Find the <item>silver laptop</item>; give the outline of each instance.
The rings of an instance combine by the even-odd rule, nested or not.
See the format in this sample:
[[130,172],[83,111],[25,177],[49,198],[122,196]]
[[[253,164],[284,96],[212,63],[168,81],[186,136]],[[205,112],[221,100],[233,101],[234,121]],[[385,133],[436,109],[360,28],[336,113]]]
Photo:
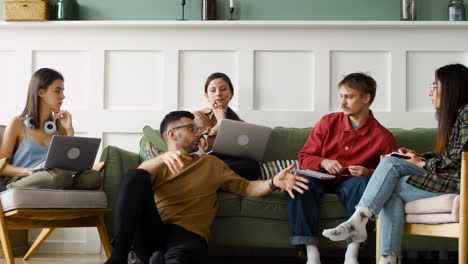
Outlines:
[[50,144],[47,154],[44,166],[34,169],[33,172],[47,169],[58,168],[70,170],[88,170],[92,169],[101,140],[100,138],[79,137],[73,136],[66,136],[54,135]]
[[237,121],[227,119],[223,119],[214,142],[212,151],[214,154],[218,154],[249,158],[253,160],[261,161],[269,139],[272,129],[268,127]]

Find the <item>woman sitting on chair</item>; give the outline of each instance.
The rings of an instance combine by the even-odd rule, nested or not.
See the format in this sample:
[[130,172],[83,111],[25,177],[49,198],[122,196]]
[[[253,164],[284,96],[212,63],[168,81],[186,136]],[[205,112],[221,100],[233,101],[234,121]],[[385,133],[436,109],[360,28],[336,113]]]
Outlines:
[[435,152],[420,155],[413,150],[400,147],[399,152],[409,157],[409,159],[401,159],[394,157],[385,157],[378,166],[368,184],[366,189],[351,218],[334,229],[323,230],[323,235],[334,241],[349,239],[360,242],[365,241],[367,236],[365,227],[369,219],[374,219],[380,214],[381,225],[380,252],[380,263],[396,263],[401,255],[401,245],[404,223],[404,204],[410,201],[438,196],[447,193],[460,193],[461,153],[466,150],[468,145],[468,67],[458,64],[444,66],[438,69],[435,74],[435,80],[430,92],[438,121],[437,140]]
[[8,158],[12,161],[7,165],[1,174],[0,182],[4,188],[33,188],[56,189],[96,189],[100,186],[101,178],[100,173],[96,171],[82,171],[78,172],[60,169],[52,169],[35,172],[32,169],[43,165],[53,135],[59,135],[74,136],[71,113],[60,109],[64,99],[64,78],[60,73],[52,69],[42,68],[35,72],[30,81],[29,85],[26,105],[21,115],[12,118],[6,128],[0,150],[0,158]]
[[[206,80],[204,90],[206,98],[211,106],[195,112],[194,113],[195,117],[194,121],[198,128],[200,128],[203,136],[200,139],[199,149],[204,152],[207,153],[211,151],[221,123],[223,119],[229,119],[238,121],[242,121],[236,113],[228,106],[234,94],[234,91],[232,83],[229,77],[223,73],[216,72],[210,75]],[[259,165],[256,161],[245,158],[233,157],[213,153],[219,158],[225,161],[226,164],[235,172],[239,175],[250,180],[254,180],[258,179],[261,173]]]

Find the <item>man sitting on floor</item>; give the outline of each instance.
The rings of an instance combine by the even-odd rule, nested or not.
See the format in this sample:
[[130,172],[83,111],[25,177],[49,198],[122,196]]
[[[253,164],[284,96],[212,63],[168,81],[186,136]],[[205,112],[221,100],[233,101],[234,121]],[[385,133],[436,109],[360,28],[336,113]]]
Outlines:
[[199,129],[195,126],[193,113],[182,111],[175,111],[166,115],[161,124],[160,131],[168,147],[168,151],[150,160],[144,162],[136,169],[129,170],[124,178],[117,203],[115,218],[116,231],[112,243],[114,247],[114,251],[111,257],[106,263],[115,263],[122,264],[127,262],[127,256],[132,246],[138,257],[145,263],[204,263],[207,252],[207,241],[211,224],[215,217],[217,209],[217,192],[219,188],[232,193],[249,197],[261,197],[267,195],[277,188],[287,191],[294,198],[293,190],[301,194],[308,189],[306,184],[308,180],[302,177],[293,175],[289,172],[295,165],[290,166],[274,176],[271,180],[259,181],[249,181],[236,174],[221,160],[211,155],[196,156],[189,154],[197,151],[201,135]]

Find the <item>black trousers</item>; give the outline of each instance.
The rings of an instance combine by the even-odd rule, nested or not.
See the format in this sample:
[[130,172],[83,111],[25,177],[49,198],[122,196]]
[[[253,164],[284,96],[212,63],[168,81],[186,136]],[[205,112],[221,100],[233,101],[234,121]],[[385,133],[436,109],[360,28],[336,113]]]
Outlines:
[[132,246],[139,259],[147,264],[154,252],[160,251],[164,257],[165,264],[175,264],[182,263],[186,264],[195,263],[204,263],[207,253],[207,244],[204,238],[177,225],[162,222],[153,197],[152,186],[150,180],[150,175],[145,170],[139,169],[133,169],[128,171],[123,181],[122,186],[117,203],[115,215],[115,233],[112,243],[114,247],[114,251],[112,256],[107,263],[121,263],[122,261],[126,264],[126,257]]

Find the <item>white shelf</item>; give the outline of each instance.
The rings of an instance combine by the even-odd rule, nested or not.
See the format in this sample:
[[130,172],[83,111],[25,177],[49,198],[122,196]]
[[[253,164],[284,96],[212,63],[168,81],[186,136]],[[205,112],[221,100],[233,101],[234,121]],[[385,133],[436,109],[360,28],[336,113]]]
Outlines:
[[461,29],[468,28],[468,21],[373,21],[297,21],[293,20],[285,21],[264,21],[242,20],[228,21],[230,20],[204,21],[197,20],[179,21],[168,21],[162,20],[158,21],[154,20],[148,21],[143,20],[137,21],[119,20],[117,21],[57,21],[35,22],[18,22],[0,21],[0,29],[7,28],[101,28],[162,28],[166,27],[171,28],[178,27],[185,28],[189,27],[198,28],[221,28],[225,27],[240,28],[247,28],[251,27],[256,28],[260,27],[271,28],[399,28],[403,29],[408,28],[412,28],[449,29]]

